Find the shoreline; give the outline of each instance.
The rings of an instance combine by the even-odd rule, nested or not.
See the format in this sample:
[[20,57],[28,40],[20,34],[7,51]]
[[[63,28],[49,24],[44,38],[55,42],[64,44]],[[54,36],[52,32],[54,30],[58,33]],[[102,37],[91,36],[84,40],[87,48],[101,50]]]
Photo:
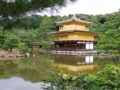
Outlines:
[[0,61],[7,60],[14,60],[12,59],[16,60],[14,59],[21,59],[19,58],[23,57],[25,56],[18,51],[14,51],[10,52],[9,51],[1,50],[0,53]]

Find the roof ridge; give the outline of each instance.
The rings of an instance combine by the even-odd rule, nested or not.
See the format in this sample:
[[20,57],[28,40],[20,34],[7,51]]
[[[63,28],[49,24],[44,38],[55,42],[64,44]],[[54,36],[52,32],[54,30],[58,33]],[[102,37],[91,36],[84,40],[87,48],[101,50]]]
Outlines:
[[91,24],[93,22],[89,22],[84,20],[79,19],[75,16],[74,16],[71,18],[63,21],[57,22],[55,23],[58,25],[70,22],[74,21],[77,22],[87,24]]

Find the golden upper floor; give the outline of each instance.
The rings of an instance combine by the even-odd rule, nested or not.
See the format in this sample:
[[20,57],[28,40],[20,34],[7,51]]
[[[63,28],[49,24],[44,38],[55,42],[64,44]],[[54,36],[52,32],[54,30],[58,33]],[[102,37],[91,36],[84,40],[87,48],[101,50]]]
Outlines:
[[58,25],[59,25],[59,31],[65,31],[76,30],[85,31],[89,31],[88,25],[92,23],[90,22],[89,22],[82,20],[78,19],[74,16],[70,19],[58,22],[55,23]]
[[72,30],[76,30],[89,31],[88,27],[87,27],[84,25],[71,24],[69,25],[64,25],[60,27],[59,26],[59,31],[65,31]]
[[62,31],[60,32],[56,33],[58,32],[54,33],[51,34],[54,34],[55,38],[54,42],[55,41],[71,41],[75,40],[88,41],[96,41],[95,36],[98,34],[91,32],[89,32],[85,31],[87,32],[83,31],[84,32],[78,31],[68,31],[70,32],[66,31]]

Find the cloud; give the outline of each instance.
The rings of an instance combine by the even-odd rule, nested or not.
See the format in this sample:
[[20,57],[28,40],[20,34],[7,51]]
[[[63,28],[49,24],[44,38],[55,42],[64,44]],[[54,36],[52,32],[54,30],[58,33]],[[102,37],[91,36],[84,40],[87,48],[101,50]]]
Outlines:
[[55,14],[62,15],[75,14],[79,13],[78,14],[80,13],[87,14],[97,15],[95,14],[104,14],[118,11],[120,8],[120,0],[78,0],[78,1],[72,4],[68,4],[66,7],[62,8],[62,10],[58,13]]

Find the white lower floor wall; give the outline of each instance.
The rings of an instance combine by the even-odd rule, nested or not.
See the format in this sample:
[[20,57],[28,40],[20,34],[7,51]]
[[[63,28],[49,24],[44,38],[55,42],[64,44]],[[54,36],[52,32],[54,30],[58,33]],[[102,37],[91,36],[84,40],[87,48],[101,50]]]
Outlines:
[[93,45],[94,47],[94,43],[92,42],[86,42],[86,46],[85,44],[87,50],[88,49],[94,49]]
[[84,49],[90,49],[90,45],[89,42],[86,42],[85,46],[87,47]]
[[93,42],[92,42],[90,42],[90,49],[95,49],[93,48],[94,44]]

